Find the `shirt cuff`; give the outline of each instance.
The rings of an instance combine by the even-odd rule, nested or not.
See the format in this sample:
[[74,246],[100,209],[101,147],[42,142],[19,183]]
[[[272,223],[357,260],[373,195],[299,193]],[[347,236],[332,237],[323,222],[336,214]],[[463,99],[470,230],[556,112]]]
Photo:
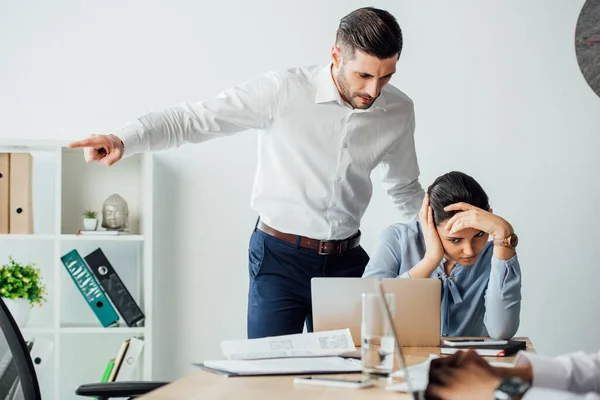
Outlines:
[[552,358],[540,356],[529,352],[521,351],[517,354],[514,362],[515,366],[522,366],[531,365],[533,373],[533,386],[547,388],[562,390],[567,390],[568,383],[567,378],[568,374],[564,367],[558,362]]
[[508,260],[501,260],[492,255],[491,270],[491,274],[495,275],[496,277],[495,281],[501,284],[498,288],[502,289],[507,280],[513,275],[515,275],[515,279],[519,277],[520,273],[517,255],[516,254]]
[[501,260],[496,257],[497,256],[492,255],[492,267],[496,269],[506,270],[504,269],[509,268],[510,268],[514,269],[517,263],[518,263],[517,256],[516,254],[508,260]]
[[589,397],[583,394],[580,395],[568,392],[553,389],[532,387],[525,394],[522,399],[523,400],[587,400],[598,399],[597,395],[589,395],[594,397]]
[[408,271],[404,273],[399,276],[399,278],[406,279],[410,279],[409,273]]
[[142,135],[143,129],[140,123],[138,122],[133,124],[129,124],[113,133],[113,135],[117,136],[123,143],[124,147],[124,151],[123,158],[129,157],[134,154],[140,153],[145,150],[142,141]]

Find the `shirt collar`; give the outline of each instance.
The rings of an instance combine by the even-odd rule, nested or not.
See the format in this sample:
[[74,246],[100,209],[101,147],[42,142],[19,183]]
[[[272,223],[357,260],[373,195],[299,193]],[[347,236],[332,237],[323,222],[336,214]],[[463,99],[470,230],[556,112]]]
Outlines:
[[331,70],[332,64],[330,63],[326,65],[319,71],[316,82],[317,86],[317,90],[315,100],[317,104],[332,102],[337,102],[341,105],[344,105],[344,103],[335,84],[331,75]]
[[[319,104],[331,102],[336,102],[340,105],[347,107],[351,107],[343,101],[331,74],[332,63],[329,63],[322,68],[319,72],[316,80],[317,90],[315,98],[315,102]],[[354,110],[358,112],[372,112],[376,110],[381,110],[385,111],[387,103],[384,96],[383,91],[368,110]]]

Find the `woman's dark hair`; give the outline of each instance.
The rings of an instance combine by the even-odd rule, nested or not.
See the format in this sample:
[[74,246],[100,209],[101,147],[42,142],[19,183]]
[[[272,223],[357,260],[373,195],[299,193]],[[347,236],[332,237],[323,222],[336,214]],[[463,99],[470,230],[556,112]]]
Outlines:
[[457,213],[456,211],[444,212],[444,208],[455,203],[464,202],[485,210],[490,210],[488,196],[478,182],[470,176],[461,172],[452,171],[437,178],[429,187],[427,191],[432,209],[435,225],[437,226]]
[[340,46],[345,57],[353,60],[356,49],[369,55],[374,56],[380,59],[386,59],[400,54],[403,42],[401,29],[395,17],[387,11],[371,7],[366,7],[355,10],[341,19],[337,32],[336,39],[336,45]]

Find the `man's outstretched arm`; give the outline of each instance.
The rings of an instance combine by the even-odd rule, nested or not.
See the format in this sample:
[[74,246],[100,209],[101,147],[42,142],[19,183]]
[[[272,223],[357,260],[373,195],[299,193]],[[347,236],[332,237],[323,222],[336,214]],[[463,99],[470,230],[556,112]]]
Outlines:
[[149,113],[128,124],[111,135],[93,135],[85,139],[69,144],[70,148],[84,148],[85,157],[87,162],[97,161],[102,164],[109,166],[118,161],[123,157],[142,152],[178,147],[186,143],[198,143],[214,138],[227,136],[251,129],[265,129],[269,127],[277,110],[281,88],[280,78],[274,73],[268,73],[252,80],[247,81],[238,86],[224,91],[212,100],[194,103],[188,103],[162,111]]

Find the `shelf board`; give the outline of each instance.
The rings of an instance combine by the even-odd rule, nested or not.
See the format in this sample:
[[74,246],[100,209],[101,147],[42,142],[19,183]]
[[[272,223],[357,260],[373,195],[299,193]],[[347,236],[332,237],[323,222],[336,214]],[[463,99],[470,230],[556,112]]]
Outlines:
[[[58,331],[61,333],[70,334],[145,334],[147,329],[144,327],[112,327],[106,328],[98,326],[74,326],[61,326]],[[26,327],[21,330],[24,336],[46,334],[54,334],[57,329],[50,327]]]
[[19,153],[39,152],[40,151],[44,152],[55,153],[59,148],[68,144],[68,141],[39,140],[34,139],[26,140],[21,140],[17,142],[0,138],[0,152]]
[[107,328],[95,326],[63,326],[59,329],[60,333],[75,334],[141,334],[146,333],[146,327],[109,327]]
[[[90,235],[90,236],[71,234],[60,234],[60,239],[64,241],[129,241],[140,242],[144,241],[144,235],[118,235],[114,236]],[[40,240],[50,241],[55,239],[57,235],[51,234],[0,234],[0,240],[31,240],[35,241]]]
[[56,236],[53,234],[0,234],[0,240],[53,240]]
[[87,235],[65,234],[60,235],[61,240],[76,241],[135,241],[139,242],[144,241],[144,235],[135,235],[131,234],[125,235],[115,235],[113,236],[109,235],[105,236],[101,235]]
[[27,336],[31,335],[48,334],[52,334],[56,331],[52,328],[46,327],[26,327],[21,330],[23,334],[23,335]]

